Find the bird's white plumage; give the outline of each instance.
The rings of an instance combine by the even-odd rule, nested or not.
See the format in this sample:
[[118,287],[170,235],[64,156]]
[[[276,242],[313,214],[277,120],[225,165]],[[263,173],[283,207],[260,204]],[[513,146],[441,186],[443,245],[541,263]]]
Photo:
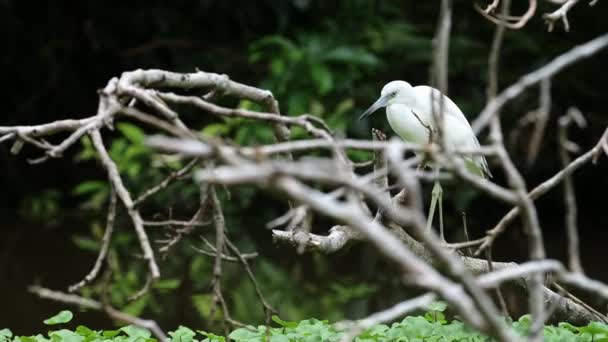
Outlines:
[[[478,141],[468,121],[462,112],[454,102],[435,88],[424,86],[412,87],[409,83],[402,81],[392,81],[382,88],[380,103],[386,105],[387,118],[392,129],[404,140],[421,144],[428,143],[429,135],[428,126],[438,127],[433,118],[433,109],[439,114],[441,97],[443,97],[444,126],[443,135],[445,143],[452,148],[461,148],[474,149],[480,146]],[[463,158],[468,169],[473,172],[482,176],[491,176],[486,160],[481,154],[474,156],[467,156]]]

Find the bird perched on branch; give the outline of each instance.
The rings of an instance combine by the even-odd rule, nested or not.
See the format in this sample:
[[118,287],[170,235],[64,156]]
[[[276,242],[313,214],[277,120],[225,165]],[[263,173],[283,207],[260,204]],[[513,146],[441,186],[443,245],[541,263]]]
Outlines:
[[[388,121],[392,129],[405,141],[421,144],[426,144],[431,142],[438,126],[435,119],[440,117],[441,106],[443,106],[443,124],[441,133],[444,143],[451,148],[478,149],[480,145],[467,119],[455,103],[437,89],[427,86],[420,86],[412,87],[408,82],[398,80],[390,82],[383,87],[380,98],[360,116],[360,120],[370,115],[379,109],[385,106]],[[461,156],[467,169],[471,172],[481,177],[492,177],[484,156],[479,154],[473,155]],[[429,230],[432,224],[435,206],[439,202],[440,235],[443,240],[442,190],[440,183],[436,180],[432,193],[432,199],[427,224]],[[443,105],[441,103],[443,97]]]

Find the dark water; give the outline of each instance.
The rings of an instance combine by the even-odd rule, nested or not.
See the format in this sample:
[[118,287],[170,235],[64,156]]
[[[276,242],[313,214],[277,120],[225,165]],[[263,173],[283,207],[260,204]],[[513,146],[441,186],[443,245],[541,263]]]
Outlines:
[[[86,229],[87,225],[80,222],[72,224],[65,222],[65,226],[50,228],[23,222],[12,222],[1,227],[3,237],[0,241],[0,329],[5,327],[10,328],[15,334],[31,334],[48,330],[48,326],[43,325],[43,320],[66,308],[65,304],[40,299],[27,291],[28,285],[37,284],[50,288],[65,291],[68,286],[78,281],[88,272],[94,261],[95,256],[76,248],[69,238],[72,233],[81,231]],[[69,307],[76,315],[76,323],[99,328],[112,326],[110,321],[102,314],[98,312],[80,312],[73,307]]]

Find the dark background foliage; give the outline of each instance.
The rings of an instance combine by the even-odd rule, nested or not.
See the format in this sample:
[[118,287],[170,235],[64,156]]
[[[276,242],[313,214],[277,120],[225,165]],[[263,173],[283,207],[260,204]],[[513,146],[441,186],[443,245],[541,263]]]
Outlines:
[[[200,70],[228,74],[234,80],[271,89],[280,102],[282,111],[292,116],[307,112],[323,117],[341,135],[366,139],[372,126],[391,132],[380,113],[369,122],[358,122],[356,118],[375,98],[384,82],[401,78],[415,84],[428,84],[433,35],[438,14],[438,1],[314,1],[310,0],[216,1],[68,1],[38,2],[4,0],[0,2],[3,84],[1,125],[33,124],[66,118],[81,118],[95,113],[97,100],[96,90],[121,72],[138,68],[158,68],[182,72]],[[93,261],[104,217],[107,188],[103,184],[104,174],[83,144],[59,159],[31,167],[25,160],[40,152],[27,148],[16,158],[9,153],[10,146],[0,145],[0,217],[0,326],[10,327],[18,334],[34,333],[42,319],[61,306],[33,298],[24,288],[32,282],[63,290],[87,272]],[[250,188],[239,188],[220,194],[225,202],[230,233],[245,251],[258,250],[262,255],[254,264],[265,294],[287,319],[360,317],[406,296],[395,271],[368,246],[356,245],[332,256],[298,255],[290,247],[273,245],[264,224],[287,209],[278,199]],[[154,317],[169,328],[180,324],[215,327],[205,319],[209,306],[210,260],[189,249],[211,230],[206,227],[172,251],[162,263],[164,281],[143,298],[131,304],[125,299],[145,282],[144,267],[135,258],[138,248],[123,212],[113,246],[112,302],[130,312]],[[531,166],[525,163],[529,133],[525,129],[509,148],[530,188],[558,170],[555,132],[557,118],[573,105],[581,109],[590,124],[584,131],[572,129],[572,139],[585,149],[593,146],[608,122],[605,67],[608,55],[606,51],[567,69],[552,81],[552,113],[538,159]],[[583,1],[570,12],[571,32],[547,32],[539,14],[522,31],[508,31],[501,57],[501,89],[561,53],[606,31],[602,16],[607,4],[601,1],[591,9]],[[449,94],[471,120],[485,103],[487,57],[494,27],[474,11],[470,1],[455,1],[450,53]],[[603,262],[607,218],[603,193],[608,189],[607,162],[603,159],[596,167],[586,167],[576,175],[583,260],[590,275],[608,281]],[[168,173],[166,167],[155,167],[157,160],[136,141],[140,130],[125,124],[107,138],[131,189],[138,193]],[[466,210],[472,235],[477,238],[509,209],[455,183],[449,186],[447,212],[451,242],[460,238],[460,212]],[[270,141],[270,128],[244,121],[214,122],[201,113],[183,113],[192,128],[206,127],[206,133],[220,135],[242,144]],[[565,259],[562,193],[558,189],[537,202],[550,257]],[[252,289],[236,266],[227,266],[224,283],[235,318],[251,323],[259,322],[263,316]],[[196,209],[196,195],[192,185],[182,183],[152,201],[144,211],[148,218],[187,217]],[[522,231],[515,225],[497,244],[495,259],[522,261],[527,255]],[[538,89],[533,89],[512,102],[503,113],[507,138],[519,117],[538,106]],[[82,318],[98,325],[110,325],[101,315],[85,313]],[[518,2],[512,12],[523,13],[525,4]],[[95,295],[100,290],[93,285],[84,294]],[[324,222],[320,217],[314,224],[323,233]],[[538,13],[554,8],[543,3]],[[162,237],[161,229],[151,233],[155,239]],[[495,180],[505,183],[499,173]]]

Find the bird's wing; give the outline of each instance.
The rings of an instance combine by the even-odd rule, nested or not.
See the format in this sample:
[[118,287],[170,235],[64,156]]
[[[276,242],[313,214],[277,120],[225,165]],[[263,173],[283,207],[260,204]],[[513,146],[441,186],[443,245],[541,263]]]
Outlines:
[[[470,138],[466,147],[473,148],[479,148],[480,146],[479,142],[472,129],[467,119],[455,103],[448,97],[444,95],[437,89],[427,86],[417,86],[413,88],[416,93],[416,98],[427,102],[422,102],[429,106],[427,108],[431,109],[434,108],[438,111],[440,110],[440,97],[443,96],[444,102],[444,113],[458,120],[469,130]],[[470,156],[466,158],[472,163],[473,170],[484,176],[492,177],[492,176],[485,158],[482,154],[475,156]],[[432,117],[432,112],[428,114]],[[432,102],[432,108],[430,105]]]
[[[416,93],[416,98],[421,99],[430,105],[432,100],[432,107],[428,106],[431,108],[435,108],[438,112],[440,108],[440,99],[443,95],[444,109],[444,113],[447,115],[451,115],[457,118],[465,123],[470,126],[468,121],[465,116],[456,104],[448,97],[444,95],[437,89],[427,86],[417,86],[413,88]],[[427,100],[423,100],[426,98]]]

